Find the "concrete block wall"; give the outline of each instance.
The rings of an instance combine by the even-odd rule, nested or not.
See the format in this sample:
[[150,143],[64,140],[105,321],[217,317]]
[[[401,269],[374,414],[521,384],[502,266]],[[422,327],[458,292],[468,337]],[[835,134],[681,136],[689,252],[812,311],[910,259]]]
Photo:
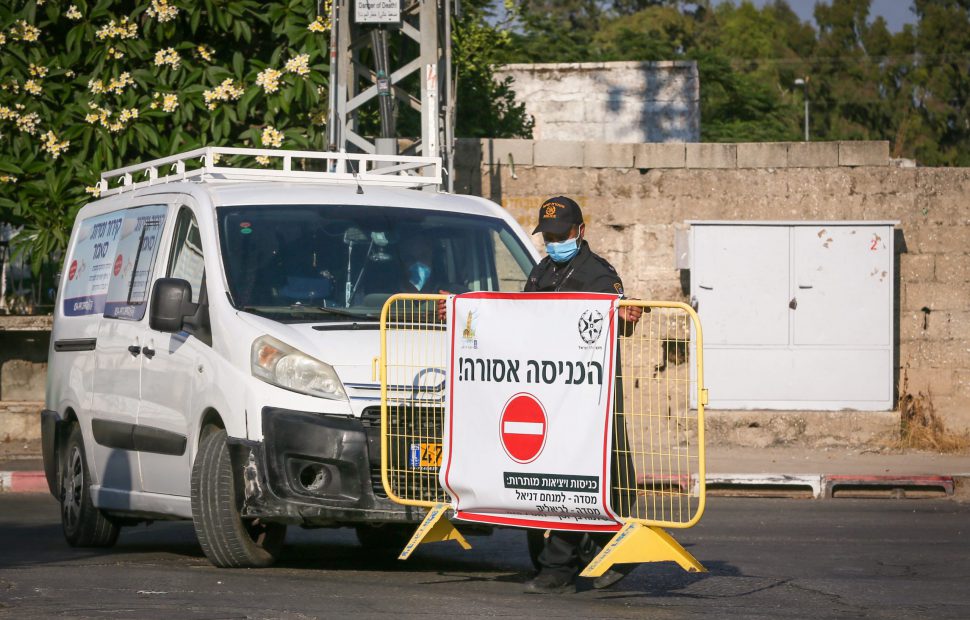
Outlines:
[[513,64],[495,67],[495,79],[513,78],[516,97],[535,120],[533,137],[538,140],[573,140],[627,143],[680,141],[694,142],[700,139],[700,104],[698,72],[695,61],[663,61],[659,62],[634,62]]
[[[601,143],[544,144],[540,141],[522,141],[521,160],[494,162],[477,159],[457,161],[456,191],[481,195],[505,206],[526,229],[533,227],[536,210],[544,198],[562,192],[581,202],[589,224],[587,236],[594,249],[613,263],[623,278],[628,294],[642,298],[687,300],[675,265],[674,238],[685,220],[897,220],[897,313],[900,378],[906,374],[910,393],[925,393],[951,430],[970,430],[970,311],[970,169],[901,167],[890,159],[887,142],[778,143],[772,144],[634,144],[630,162],[630,145]],[[765,428],[762,420],[790,414],[749,412],[721,420],[724,432],[738,433],[735,421],[750,419],[752,428]],[[873,437],[872,424],[859,426],[852,437]],[[867,416],[889,432],[892,416]],[[555,164],[557,145],[564,147],[556,157],[573,163],[567,166]],[[531,147],[534,162],[525,165]],[[487,151],[489,141],[483,140],[479,148]]]

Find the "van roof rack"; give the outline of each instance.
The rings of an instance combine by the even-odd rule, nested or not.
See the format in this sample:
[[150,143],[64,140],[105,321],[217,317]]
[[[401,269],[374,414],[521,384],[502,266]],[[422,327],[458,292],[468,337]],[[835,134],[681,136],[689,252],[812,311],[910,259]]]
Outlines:
[[[375,185],[404,188],[440,187],[442,180],[441,158],[433,157],[357,154],[330,152],[224,147],[204,147],[175,155],[101,173],[101,179],[98,185],[101,197],[108,196],[143,187],[195,179],[202,181],[262,181],[323,182],[339,184]],[[269,166],[255,168],[219,165],[219,158],[227,156],[239,156],[250,158],[254,164],[257,157],[269,158]],[[309,160],[316,160],[321,170],[303,169]],[[303,167],[294,170],[293,160],[303,160]],[[146,174],[147,180],[135,181],[138,174]],[[275,160],[282,160],[280,169],[272,165]],[[112,187],[112,181],[122,183]]]

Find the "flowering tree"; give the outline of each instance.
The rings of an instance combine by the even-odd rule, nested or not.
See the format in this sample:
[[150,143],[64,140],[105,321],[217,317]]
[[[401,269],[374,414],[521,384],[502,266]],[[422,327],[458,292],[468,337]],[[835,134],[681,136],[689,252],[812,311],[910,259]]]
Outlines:
[[[30,254],[35,270],[40,270],[46,257],[55,257],[64,248],[76,211],[97,191],[95,184],[101,171],[206,145],[309,148],[325,147],[328,23],[317,14],[318,2],[311,0],[265,2],[254,0],[29,0],[0,2],[0,220],[24,226],[14,242]],[[329,14],[329,6],[322,7],[321,15]]]

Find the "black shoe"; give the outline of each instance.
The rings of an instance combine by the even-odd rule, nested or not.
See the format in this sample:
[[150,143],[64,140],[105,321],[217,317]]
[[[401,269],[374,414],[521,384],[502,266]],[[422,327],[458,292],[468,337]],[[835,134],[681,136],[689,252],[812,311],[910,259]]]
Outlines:
[[524,588],[524,592],[529,593],[552,594],[557,594],[564,593],[572,589],[575,578],[575,572],[571,573],[559,573],[547,571],[542,571],[534,578],[526,583]]
[[592,585],[594,589],[603,589],[608,588],[622,580],[626,576],[635,569],[636,565],[615,565],[600,576],[595,578]]

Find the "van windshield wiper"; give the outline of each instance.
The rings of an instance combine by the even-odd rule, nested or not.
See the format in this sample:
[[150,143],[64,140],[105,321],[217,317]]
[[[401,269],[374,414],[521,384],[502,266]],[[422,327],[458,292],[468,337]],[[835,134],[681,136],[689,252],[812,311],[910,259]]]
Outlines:
[[348,309],[326,306],[318,306],[316,309],[330,314],[358,319],[367,319],[374,320],[378,319],[380,315],[378,313],[368,312],[355,312]]
[[242,306],[240,310],[264,316],[270,316],[285,317],[301,313],[311,314],[322,313],[358,320],[378,320],[379,314],[368,312],[357,312],[347,309],[324,306],[317,307],[313,306],[305,306],[301,304],[295,304],[290,306],[273,307],[259,306]]

